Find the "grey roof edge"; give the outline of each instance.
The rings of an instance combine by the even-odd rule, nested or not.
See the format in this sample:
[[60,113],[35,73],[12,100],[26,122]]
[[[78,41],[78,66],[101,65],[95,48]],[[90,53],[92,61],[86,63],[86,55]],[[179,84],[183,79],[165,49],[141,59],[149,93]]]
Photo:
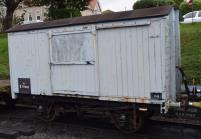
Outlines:
[[98,15],[86,16],[70,18],[56,20],[38,23],[29,24],[21,25],[17,25],[11,28],[6,31],[7,33],[18,32],[26,31],[37,30],[62,27],[68,26],[72,26],[89,24],[100,23],[113,22],[130,20],[148,18],[159,17],[168,15],[174,7],[175,6],[168,5],[170,6],[162,6],[158,7],[141,9],[123,12],[117,12],[105,14]]

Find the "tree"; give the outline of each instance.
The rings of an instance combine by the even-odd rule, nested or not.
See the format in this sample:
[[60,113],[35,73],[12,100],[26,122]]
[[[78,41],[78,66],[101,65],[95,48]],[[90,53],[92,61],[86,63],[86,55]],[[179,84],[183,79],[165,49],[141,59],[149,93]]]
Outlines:
[[53,20],[58,19],[70,17],[80,16],[81,15],[80,11],[85,10],[87,5],[88,5],[89,1],[89,0],[57,0],[33,0],[33,2],[35,5],[42,6],[47,6],[48,8],[48,12],[47,16],[49,20]]
[[179,6],[180,8],[180,5],[183,1],[184,3],[184,0],[174,0],[174,1],[178,8]]
[[134,2],[133,9],[135,9],[148,8],[161,6],[168,5],[175,5],[175,4],[174,0],[138,0],[135,4]]
[[6,8],[6,15],[4,19],[3,20],[3,29],[4,31],[10,28],[12,25],[13,16],[14,12],[18,6],[23,0],[0,0],[0,6],[5,6]]
[[[185,15],[187,13],[192,11],[192,10],[189,6],[189,4],[185,1],[180,4],[180,9],[183,15]],[[201,10],[201,0],[194,0],[193,3],[193,9],[194,11]]]
[[33,4],[32,0],[24,0],[23,4],[29,7],[33,6]]

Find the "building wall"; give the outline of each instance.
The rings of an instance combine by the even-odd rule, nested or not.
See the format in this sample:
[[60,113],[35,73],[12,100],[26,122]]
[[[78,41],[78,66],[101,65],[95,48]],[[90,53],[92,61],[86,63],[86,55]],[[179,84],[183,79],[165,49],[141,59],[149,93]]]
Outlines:
[[4,7],[0,7],[0,17],[3,16],[7,15],[6,14],[6,8]]
[[89,4],[89,6],[87,6],[87,10],[81,12],[82,16],[86,16],[100,14],[102,13],[99,1],[95,0],[91,0]]
[[2,31],[3,25],[2,27],[3,18],[5,17],[6,13],[6,8],[4,7],[0,7],[0,33]]
[[[43,22],[45,19],[45,15],[47,12],[47,8],[45,6],[37,7],[27,7],[23,5],[21,5],[20,8],[19,8],[15,11],[14,16],[18,18],[24,18],[24,22],[22,23],[26,24],[39,22]],[[96,0],[91,0],[91,1],[89,5],[88,7],[87,5],[87,10],[83,11],[81,11],[82,16],[87,16],[92,15],[101,14],[101,8],[99,2]]]
[[45,6],[40,6],[42,7],[22,7],[16,10],[14,14],[15,17],[20,18],[24,18],[24,22],[23,23],[25,24],[39,22],[43,22],[45,19],[45,15],[47,12],[47,10]]

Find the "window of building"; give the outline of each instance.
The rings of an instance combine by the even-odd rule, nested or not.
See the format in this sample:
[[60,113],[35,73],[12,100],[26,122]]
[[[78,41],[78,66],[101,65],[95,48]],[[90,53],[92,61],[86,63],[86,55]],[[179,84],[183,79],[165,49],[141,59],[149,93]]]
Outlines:
[[37,19],[37,20],[41,20],[41,18],[38,14]]
[[32,21],[33,20],[32,17],[31,13],[29,13],[29,18],[28,16],[29,21]]
[[37,11],[36,14],[36,20],[40,21],[41,20],[40,11]]

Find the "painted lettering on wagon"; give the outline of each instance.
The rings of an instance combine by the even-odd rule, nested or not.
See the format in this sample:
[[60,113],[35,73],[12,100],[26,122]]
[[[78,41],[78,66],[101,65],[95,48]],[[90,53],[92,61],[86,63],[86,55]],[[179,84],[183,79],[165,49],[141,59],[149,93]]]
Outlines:
[[162,100],[162,93],[152,92],[151,95],[151,99],[154,100]]
[[18,83],[19,93],[26,94],[31,94],[31,85],[30,78],[18,78]]

